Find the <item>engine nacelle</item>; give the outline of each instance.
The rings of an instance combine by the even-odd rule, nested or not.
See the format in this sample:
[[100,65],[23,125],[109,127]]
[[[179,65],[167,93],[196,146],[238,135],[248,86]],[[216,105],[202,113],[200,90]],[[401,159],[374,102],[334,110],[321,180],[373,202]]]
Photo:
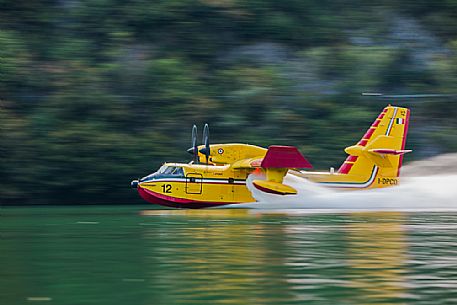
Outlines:
[[[267,153],[267,149],[257,146],[245,144],[210,144],[210,153],[209,162],[217,164],[231,164],[239,160],[244,159],[258,157],[262,157]],[[199,153],[200,160],[205,160],[205,155],[200,152]],[[199,151],[205,147],[203,145],[198,147]]]

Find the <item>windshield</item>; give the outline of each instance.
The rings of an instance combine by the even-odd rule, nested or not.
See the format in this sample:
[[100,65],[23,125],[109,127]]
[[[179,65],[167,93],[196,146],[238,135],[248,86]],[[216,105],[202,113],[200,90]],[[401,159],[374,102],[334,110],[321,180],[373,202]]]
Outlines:
[[164,176],[167,177],[171,176],[176,177],[184,177],[184,171],[182,167],[178,166],[172,166],[162,165],[156,172],[142,178],[139,180],[142,182],[153,180]]
[[182,167],[176,166],[172,166],[162,165],[157,172],[159,174],[167,175],[180,176],[184,176],[184,172]]
[[173,170],[172,174],[177,176],[184,177],[184,172],[182,167],[176,167],[174,171]]
[[169,166],[163,165],[162,165],[157,172],[157,173],[162,174],[163,174],[168,167]]

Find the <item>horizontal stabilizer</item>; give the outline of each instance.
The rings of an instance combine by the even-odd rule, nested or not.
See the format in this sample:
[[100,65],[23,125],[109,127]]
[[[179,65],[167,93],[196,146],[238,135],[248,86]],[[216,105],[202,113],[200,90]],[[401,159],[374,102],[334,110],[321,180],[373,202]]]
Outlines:
[[253,185],[258,189],[264,192],[273,194],[284,195],[292,195],[297,194],[297,191],[293,188],[284,184],[272,181],[258,180],[254,180]]
[[312,168],[312,166],[299,151],[296,147],[290,146],[270,146],[265,156],[262,161],[261,166],[263,168]]
[[387,155],[382,155],[375,153],[368,153],[367,152],[366,157],[374,163],[379,167],[384,168],[392,168],[393,166],[391,161]]
[[403,155],[407,153],[412,152],[412,150],[404,150],[386,149],[370,149],[369,152],[373,153],[389,155]]

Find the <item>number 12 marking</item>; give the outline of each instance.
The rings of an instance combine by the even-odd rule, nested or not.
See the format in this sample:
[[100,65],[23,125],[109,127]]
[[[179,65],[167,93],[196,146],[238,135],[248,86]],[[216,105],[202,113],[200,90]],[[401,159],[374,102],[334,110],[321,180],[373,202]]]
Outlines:
[[163,193],[171,193],[172,186],[170,185],[172,184],[164,184],[162,185]]

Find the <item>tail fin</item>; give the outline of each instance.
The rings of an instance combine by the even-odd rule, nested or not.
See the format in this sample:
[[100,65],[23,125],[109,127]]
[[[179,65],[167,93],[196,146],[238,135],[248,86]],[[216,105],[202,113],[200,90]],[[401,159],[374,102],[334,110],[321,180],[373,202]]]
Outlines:
[[373,182],[375,182],[372,187],[382,187],[397,183],[403,160],[403,155],[411,150],[404,150],[409,123],[410,110],[406,108],[396,107],[388,105],[376,119],[361,139],[356,145],[348,147],[345,150],[349,155],[341,167],[339,168],[338,173],[350,175],[356,177],[365,178],[371,176]]

